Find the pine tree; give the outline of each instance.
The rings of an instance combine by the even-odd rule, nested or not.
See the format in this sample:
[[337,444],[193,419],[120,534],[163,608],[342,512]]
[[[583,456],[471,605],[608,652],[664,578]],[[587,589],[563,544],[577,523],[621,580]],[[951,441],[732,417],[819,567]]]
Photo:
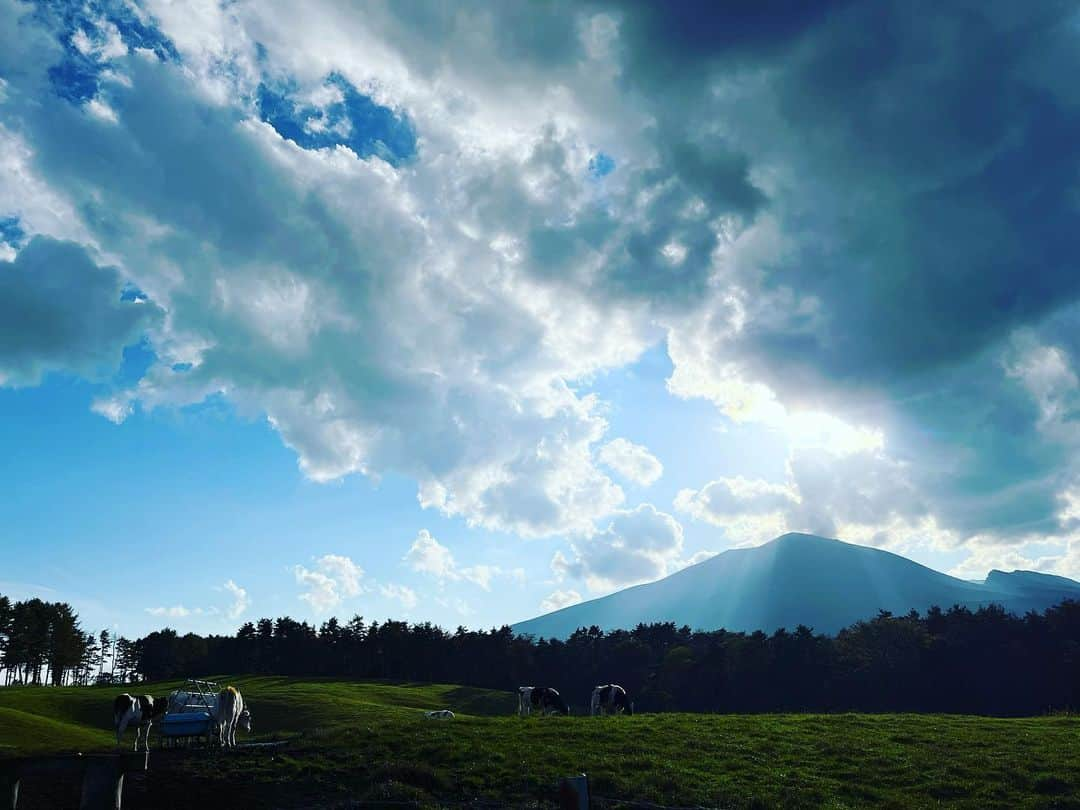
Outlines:
[[98,682],[103,680],[105,662],[110,654],[112,640],[108,629],[102,629],[99,635],[100,653],[98,673]]

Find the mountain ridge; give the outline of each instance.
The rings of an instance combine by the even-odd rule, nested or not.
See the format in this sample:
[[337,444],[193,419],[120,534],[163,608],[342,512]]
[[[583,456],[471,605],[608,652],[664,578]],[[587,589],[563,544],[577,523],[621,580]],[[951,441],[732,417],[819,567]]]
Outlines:
[[1080,582],[1059,576],[1027,571],[991,571],[982,582],[969,582],[935,570],[893,552],[803,533],[787,533],[757,547],[731,549],[651,583],[640,584],[599,598],[569,606],[513,625],[515,633],[564,639],[579,627],[598,626],[605,630],[632,627],[641,622],[671,621],[697,629],[741,631],[792,629],[802,624],[829,635],[859,620],[873,617],[882,609],[900,615],[913,609],[923,612],[934,604],[945,609],[957,604],[972,609],[996,603],[1015,613],[1044,609],[1067,598],[1080,599]]

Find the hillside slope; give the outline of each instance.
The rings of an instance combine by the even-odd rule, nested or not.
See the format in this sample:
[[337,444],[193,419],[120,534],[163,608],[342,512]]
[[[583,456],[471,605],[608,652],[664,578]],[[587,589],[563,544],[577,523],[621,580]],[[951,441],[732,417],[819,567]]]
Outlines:
[[942,573],[890,552],[811,535],[790,533],[758,547],[730,550],[661,580],[578,604],[514,625],[514,632],[542,637],[565,638],[578,628],[596,625],[605,630],[634,627],[637,623],[671,621],[697,629],[725,629],[737,631],[792,629],[801,624],[828,634],[887,609],[897,615],[938,605],[944,608],[957,604],[973,608],[994,603],[1018,613],[1044,609],[1069,597],[1080,599],[1080,582],[1031,572],[992,572],[984,583],[968,582]]
[[[452,707],[456,713],[472,716],[507,715],[516,709],[516,694],[454,685],[422,684],[396,684],[271,676],[257,676],[220,680],[238,686],[252,709],[256,736],[281,737],[334,725],[344,716],[376,712],[382,715],[412,717],[424,710]],[[115,744],[111,723],[112,703],[116,695],[126,691],[138,694],[164,695],[182,685],[180,681],[115,687],[17,687],[0,689],[0,756],[51,751],[111,751]],[[133,732],[128,731],[127,744],[133,744]],[[152,744],[157,745],[156,732]]]
[[[893,807],[1021,808],[1076,807],[1080,801],[1080,746],[1075,745],[1078,721],[1066,716],[1013,719],[934,715],[856,714],[808,715],[640,714],[630,717],[515,717],[513,694],[443,685],[396,685],[297,678],[232,678],[250,699],[259,735],[290,738],[285,747],[242,748],[235,753],[153,750],[150,772],[125,779],[123,806],[129,810],[188,810],[193,807],[254,807],[287,810],[365,806],[489,806],[534,808],[554,804],[558,777],[585,772],[596,795],[663,804],[735,808]],[[0,688],[0,754],[83,748],[86,733],[110,747],[106,715],[115,689]],[[61,785],[51,780],[25,780],[18,805],[27,810],[76,806],[77,780]],[[420,709],[448,706],[459,714],[454,721],[425,721]],[[144,684],[139,690],[162,695],[173,684]],[[94,717],[93,726],[74,720]]]

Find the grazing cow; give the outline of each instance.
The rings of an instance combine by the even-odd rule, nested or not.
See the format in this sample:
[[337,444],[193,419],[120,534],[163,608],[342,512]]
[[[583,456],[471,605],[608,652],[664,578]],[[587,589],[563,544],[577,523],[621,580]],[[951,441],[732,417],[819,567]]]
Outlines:
[[439,719],[441,720],[454,719],[455,717],[454,713],[450,710],[434,710],[430,711],[425,711],[424,716],[428,719]]
[[224,748],[236,748],[236,732],[237,726],[242,727],[246,733],[251,733],[252,729],[251,714],[245,706],[240,692],[234,686],[229,686],[218,694],[217,719],[220,745]]
[[136,736],[133,750],[138,751],[139,734],[143,735],[145,750],[149,750],[149,733],[153,720],[165,714],[168,706],[168,697],[157,698],[145,695],[135,696],[125,693],[118,696],[114,701],[114,725],[118,747],[120,746],[122,737],[129,725],[136,726]]
[[628,699],[627,694],[624,688],[615,684],[609,684],[594,687],[590,702],[590,713],[595,716],[598,712],[606,714],[625,712],[631,715],[633,714],[633,704]]
[[565,715],[569,715],[569,708],[556,689],[548,687],[530,687],[519,687],[519,715],[524,717],[536,710],[543,714],[557,713]]

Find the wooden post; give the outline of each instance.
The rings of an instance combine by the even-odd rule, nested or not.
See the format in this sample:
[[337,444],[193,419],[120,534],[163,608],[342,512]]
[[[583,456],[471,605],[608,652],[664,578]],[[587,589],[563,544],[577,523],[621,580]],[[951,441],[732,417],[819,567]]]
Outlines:
[[17,810],[20,785],[20,775],[15,763],[9,763],[5,765],[0,763],[0,806],[5,810]]
[[82,777],[80,810],[120,810],[122,797],[123,777],[126,772],[148,769],[150,754],[143,752],[132,754],[84,755],[23,758],[0,763],[0,810],[17,810],[20,790],[20,782],[24,777],[45,775],[60,778]]
[[83,777],[79,810],[120,810],[122,803],[122,795],[124,774],[118,757],[87,757]]
[[136,752],[131,754],[90,756],[85,757],[86,766],[84,771],[80,804],[80,810],[121,810],[124,775],[128,772],[147,770],[149,765],[149,752]]
[[586,773],[573,777],[566,777],[560,780],[559,789],[559,805],[561,810],[589,810],[591,805],[589,796],[588,779]]

